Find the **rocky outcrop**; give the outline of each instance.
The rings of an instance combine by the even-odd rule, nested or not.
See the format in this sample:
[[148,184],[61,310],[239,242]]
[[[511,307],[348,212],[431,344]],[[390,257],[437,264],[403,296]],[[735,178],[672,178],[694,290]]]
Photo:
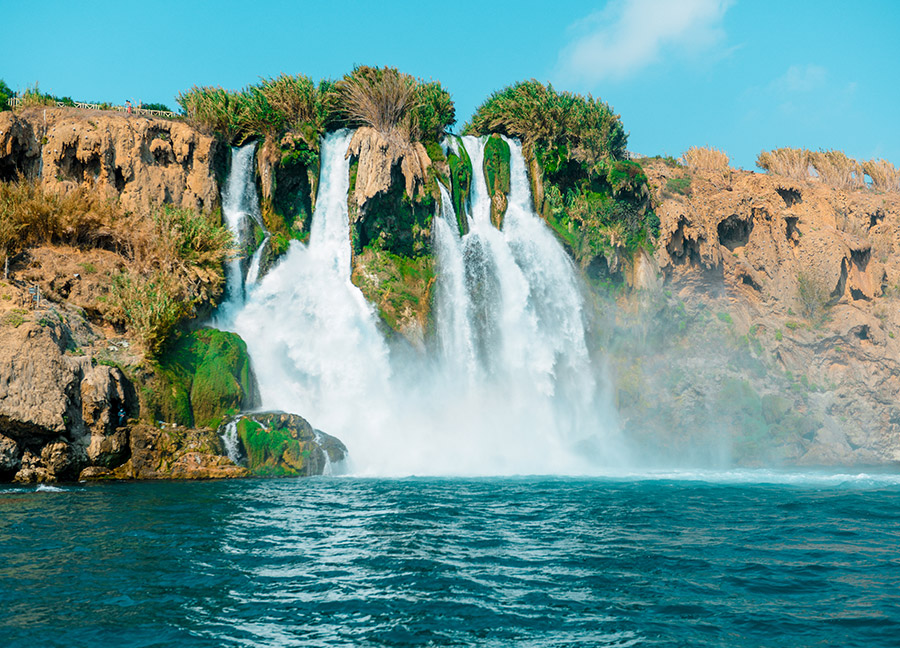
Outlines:
[[119,464],[127,452],[123,430],[127,418],[137,411],[137,401],[130,383],[118,367],[95,364],[80,351],[76,336],[66,321],[78,315],[52,308],[33,314],[23,309],[9,308],[0,312],[0,474],[20,482],[47,481],[75,479],[83,468],[90,464],[106,466]]
[[0,112],[0,180],[12,180],[19,174],[31,179],[38,179],[47,191],[66,192],[77,186],[90,186],[110,198],[117,198],[125,210],[138,213],[146,212],[150,205],[168,203],[201,211],[211,211],[219,205],[219,194],[216,172],[221,172],[226,162],[225,149],[212,137],[202,134],[183,122],[100,111],[87,111],[64,108],[33,108],[15,112]]
[[424,184],[431,161],[422,143],[409,141],[396,132],[383,133],[371,127],[362,127],[355,132],[348,148],[347,156],[358,158],[359,164],[353,196],[358,207],[362,207],[372,198],[379,194],[389,191],[394,180],[394,167],[398,165],[402,174],[406,196],[413,198]]
[[219,431],[222,435],[228,434],[230,426],[238,440],[241,454],[252,474],[263,476],[307,476],[323,474],[330,465],[343,461],[347,455],[346,447],[338,439],[313,428],[307,421],[298,415],[281,412],[264,412],[237,416],[224,421]]
[[[662,445],[668,455],[724,452],[730,459],[746,464],[779,462],[812,465],[884,464],[900,461],[900,265],[895,250],[900,238],[900,195],[867,190],[839,191],[817,181],[804,182],[748,172],[710,173],[653,162],[645,166],[655,189],[661,234],[654,258],[641,260],[633,282],[648,290],[621,299],[615,332],[617,394],[625,427],[650,455]],[[660,267],[663,285],[653,286],[653,267]]]
[[82,479],[212,479],[248,477],[248,470],[236,465],[227,457],[221,436],[211,429],[195,429],[178,426],[158,426],[147,423],[135,423],[128,428],[130,456],[127,462],[113,470],[91,470],[81,475]]

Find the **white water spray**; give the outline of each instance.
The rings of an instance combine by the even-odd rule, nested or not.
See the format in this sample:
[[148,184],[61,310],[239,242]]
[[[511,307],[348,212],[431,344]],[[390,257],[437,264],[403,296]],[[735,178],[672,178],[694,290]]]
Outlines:
[[464,141],[474,167],[469,234],[460,238],[450,197],[442,190],[442,213],[433,223],[439,275],[436,288],[436,354],[391,353],[379,329],[375,312],[351,281],[351,255],[347,206],[349,163],[345,156],[351,133],[331,133],[322,143],[322,173],[309,245],[293,242],[284,260],[264,278],[235,319],[235,329],[249,345],[264,406],[302,414],[312,425],[340,438],[349,449],[348,470],[368,475],[589,473],[616,465],[614,427],[606,416],[606,404],[587,351],[583,305],[574,268],[555,238],[532,209],[521,149],[513,141],[511,191],[503,232],[490,224],[490,201],[482,174],[483,142],[471,137]]

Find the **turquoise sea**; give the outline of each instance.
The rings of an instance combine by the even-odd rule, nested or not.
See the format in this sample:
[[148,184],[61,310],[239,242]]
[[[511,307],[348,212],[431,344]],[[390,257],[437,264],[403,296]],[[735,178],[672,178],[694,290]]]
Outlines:
[[121,483],[34,487],[0,487],[0,646],[260,646],[900,646],[900,477],[893,475],[844,475],[738,472],[624,476],[612,478],[384,479],[329,478],[186,483]]

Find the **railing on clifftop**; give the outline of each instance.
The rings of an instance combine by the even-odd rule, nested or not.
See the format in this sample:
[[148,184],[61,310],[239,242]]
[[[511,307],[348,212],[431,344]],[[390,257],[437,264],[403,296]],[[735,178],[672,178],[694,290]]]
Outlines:
[[[105,110],[128,113],[128,108],[125,106],[116,106],[101,104],[94,104],[82,102],[74,102],[74,105],[66,102],[57,101],[46,104],[53,107],[76,108],[90,110]],[[152,110],[132,107],[130,113],[136,115],[155,117],[172,118],[177,118],[182,116],[170,111]],[[25,100],[21,97],[12,97],[7,100],[8,105],[12,108],[16,108],[25,106]]]

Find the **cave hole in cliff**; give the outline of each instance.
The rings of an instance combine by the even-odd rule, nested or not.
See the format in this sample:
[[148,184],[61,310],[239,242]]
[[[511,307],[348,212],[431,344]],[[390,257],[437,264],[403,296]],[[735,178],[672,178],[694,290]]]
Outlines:
[[870,220],[869,227],[870,229],[881,223],[884,219],[885,214],[882,209],[877,209],[874,214],[870,214]]
[[790,208],[794,205],[802,202],[802,197],[800,191],[790,188],[779,187],[776,190],[785,203],[786,207]]
[[836,286],[832,292],[831,295],[832,300],[839,300],[844,294],[849,273],[848,263],[846,258],[843,258],[841,264],[841,273]]
[[750,275],[745,273],[741,275],[741,283],[748,286],[757,291],[761,291],[761,287]]
[[797,244],[799,237],[799,232],[797,228],[799,217],[790,217],[785,217],[786,229],[786,237],[789,242]]
[[753,226],[752,221],[739,218],[737,215],[732,215],[718,223],[717,230],[720,244],[724,246],[732,252],[739,247],[744,247],[748,242]]
[[0,159],[0,181],[7,182],[16,181],[21,174],[24,178],[33,179],[39,176],[40,160],[38,157],[29,157],[23,149],[13,148],[12,153]]
[[860,325],[853,330],[853,334],[861,340],[870,340],[870,331],[868,325]]
[[856,288],[850,288],[851,298],[854,300],[869,300],[862,291]]
[[693,263],[699,265],[701,260],[700,247],[699,241],[689,237],[686,237],[684,231],[686,222],[683,218],[679,220],[677,229],[671,236],[666,246],[667,252],[675,264]]
[[86,160],[82,160],[77,157],[77,150],[74,144],[64,148],[63,154],[60,158],[59,165],[59,172],[62,179],[80,183],[86,181],[98,179],[102,168],[100,156],[96,153],[89,156]]
[[853,262],[861,272],[865,272],[871,256],[871,249],[854,250],[851,250],[851,259]]
[[117,191],[120,193],[124,190],[126,182],[123,172],[120,166],[114,169],[114,183]]

